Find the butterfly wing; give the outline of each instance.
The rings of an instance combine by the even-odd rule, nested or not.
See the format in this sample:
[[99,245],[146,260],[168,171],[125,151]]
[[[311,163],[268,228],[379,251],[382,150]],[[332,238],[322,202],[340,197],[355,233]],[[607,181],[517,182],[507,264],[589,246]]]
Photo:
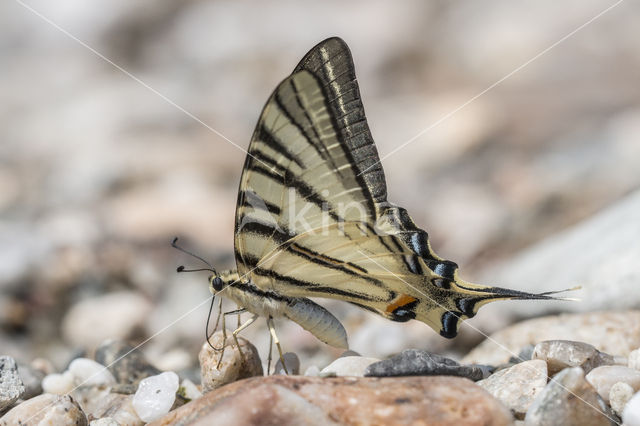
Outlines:
[[515,298],[550,298],[544,295],[535,295],[468,283],[458,277],[456,264],[438,257],[430,248],[427,233],[417,227],[404,209],[388,204],[385,180],[376,149],[367,124],[349,50],[340,39],[333,38],[322,42],[308,53],[291,75],[279,85],[265,106],[253,136],[241,179],[236,216],[235,253],[239,274],[259,287],[292,297],[328,297],[347,301],[396,321],[406,321],[414,318],[426,323],[446,337],[454,337],[461,319],[473,316],[482,304],[493,300]]

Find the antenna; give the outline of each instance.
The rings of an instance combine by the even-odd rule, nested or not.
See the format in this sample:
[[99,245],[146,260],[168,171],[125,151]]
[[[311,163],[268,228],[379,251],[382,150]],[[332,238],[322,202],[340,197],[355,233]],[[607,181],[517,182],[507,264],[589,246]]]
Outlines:
[[177,245],[178,237],[175,237],[171,243],[171,246],[176,249],[197,259],[201,261],[206,264],[209,268],[196,269],[190,270],[185,269],[184,266],[180,266],[177,268],[177,272],[186,272],[205,271],[210,271],[217,275],[215,268],[211,264],[201,257]]

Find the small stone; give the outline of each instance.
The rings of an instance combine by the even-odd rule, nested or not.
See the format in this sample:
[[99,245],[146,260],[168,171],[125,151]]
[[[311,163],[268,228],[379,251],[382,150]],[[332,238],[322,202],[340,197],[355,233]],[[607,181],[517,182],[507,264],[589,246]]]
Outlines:
[[368,366],[365,372],[365,376],[381,377],[396,376],[437,375],[443,375],[465,377],[475,381],[482,379],[484,375],[482,369],[472,365],[461,365],[457,362],[453,360],[440,355],[421,350],[413,349],[408,349],[393,357],[385,360],[374,363]]
[[482,387],[498,399],[515,413],[516,418],[522,418],[538,394],[543,390],[547,383],[547,364],[541,360],[532,360],[519,363],[511,367],[498,371],[486,379],[478,381],[477,384]]
[[525,426],[553,426],[557,425],[570,426],[609,426],[614,419],[612,414],[607,412],[607,407],[594,389],[585,379],[583,370],[579,367],[566,368],[552,378],[545,388],[539,393],[529,408],[525,417]]
[[149,377],[142,380],[139,385],[138,389],[133,398],[132,404],[136,412],[141,419],[146,422],[150,422],[159,418],[168,413],[174,403],[179,386],[179,377],[173,372],[165,372],[158,375]]
[[15,360],[11,357],[7,356],[0,356],[0,412],[11,406],[16,401],[24,395],[25,391],[25,387],[18,371],[18,367]]
[[29,425],[71,425],[86,426],[88,423],[87,418],[77,402],[70,395],[64,395],[60,396],[46,393],[25,401],[13,408],[0,419],[0,426]]
[[358,356],[339,357],[320,372],[320,375],[325,375],[331,373],[335,376],[350,376],[363,377],[368,366],[381,360],[374,358],[370,358]]
[[178,394],[184,398],[189,401],[196,399],[202,396],[202,392],[198,388],[193,382],[185,378],[180,385],[178,392]]
[[[298,357],[294,352],[288,352],[283,354],[284,359],[288,374],[293,375],[298,375],[300,371],[300,361]],[[273,374],[286,374],[281,361],[279,357],[275,365]]]
[[610,405],[612,409],[618,416],[622,416],[622,413],[625,407],[628,402],[632,397],[634,393],[634,389],[628,384],[623,382],[617,382],[612,386],[610,390],[609,397]]
[[305,370],[304,375],[305,376],[315,377],[319,376],[320,372],[320,368],[315,365],[311,365]]
[[44,373],[44,375],[51,374],[55,373],[55,369],[52,363],[48,360],[44,358],[35,358],[29,365],[34,369],[40,371]]
[[597,391],[600,396],[607,402],[609,402],[609,396],[611,388],[615,383],[622,382],[629,384],[634,390],[636,393],[640,388],[640,371],[622,366],[603,366],[593,369],[585,378],[591,383]]
[[131,388],[133,393],[137,387],[138,383],[144,378],[160,374],[162,371],[151,365],[140,351],[134,350],[134,347],[123,341],[113,340],[107,340],[100,345],[96,351],[95,358],[98,363],[108,367],[109,370],[119,384],[126,385],[135,385]]
[[46,374],[43,371],[36,369],[29,365],[22,364],[18,364],[18,371],[23,383],[25,387],[25,393],[20,397],[25,400],[29,399],[42,393],[42,381]]
[[70,392],[74,389],[75,385],[75,379],[72,373],[68,371],[66,371],[61,374],[56,373],[45,376],[42,382],[42,388],[44,393],[59,395],[64,395]]
[[522,348],[519,352],[517,356],[512,356],[508,361],[508,363],[515,364],[532,359],[532,356],[535,345],[529,344]]
[[117,382],[114,377],[105,366],[97,362],[87,358],[77,358],[70,363],[68,370],[74,376],[76,385],[81,386],[108,386],[113,385]]
[[110,417],[105,417],[96,420],[92,420],[89,424],[89,426],[122,426],[116,420]]
[[640,426],[640,392],[636,392],[633,396],[627,403],[623,411],[622,416],[623,424],[626,426]]
[[599,351],[593,346],[587,343],[563,340],[551,340],[538,343],[534,348],[532,358],[546,361],[549,375],[553,375],[565,368],[572,367],[580,367],[587,373],[597,367],[604,365],[611,365],[615,364],[614,357],[608,354]]
[[[222,360],[218,369],[221,352],[211,348],[207,342],[204,343],[199,354],[199,359],[201,370],[201,380],[203,394],[229,383],[245,378],[263,375],[263,367],[257,350],[254,345],[242,337],[238,337],[242,351],[241,355],[230,332],[227,332],[227,344],[225,348]],[[221,348],[224,344],[222,331],[218,331],[211,336],[210,340],[212,345],[217,348]]]
[[409,424],[470,425],[512,426],[512,414],[495,398],[465,378],[440,376],[434,377],[399,377],[388,378],[366,377],[346,377],[328,378],[277,375],[273,376],[252,378],[233,383],[208,393],[202,397],[172,411],[151,426],[174,424],[214,424],[218,425],[261,424],[294,425],[301,424],[320,425],[351,424],[402,425]]
[[71,307],[62,322],[62,331],[66,340],[75,345],[82,347],[95,347],[107,338],[126,338],[135,330],[141,327],[151,312],[151,303],[143,296],[136,292],[122,291],[107,294],[83,300]]
[[629,353],[628,360],[628,367],[633,369],[640,370],[640,349],[635,349]]

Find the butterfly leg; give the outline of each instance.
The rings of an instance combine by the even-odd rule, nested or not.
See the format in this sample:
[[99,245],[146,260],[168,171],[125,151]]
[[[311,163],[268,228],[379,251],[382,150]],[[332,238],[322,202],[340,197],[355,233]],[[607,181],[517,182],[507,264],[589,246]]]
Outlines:
[[274,318],[270,317],[267,320],[267,325],[268,323],[269,330],[278,350],[280,358],[280,360],[283,366],[284,371],[288,376],[289,372],[287,370],[285,362],[283,355],[282,349],[280,345],[279,339],[277,337],[273,323],[273,319]]
[[[251,318],[235,330],[232,334],[239,352],[241,354],[243,361],[245,360],[244,355],[241,349],[239,342],[237,338],[237,334],[241,331],[246,328],[254,322],[259,316],[255,314],[251,317]],[[242,311],[246,311],[243,308]]]
[[270,335],[269,348],[267,364],[267,375],[271,374],[270,373],[270,366],[272,358],[273,338],[273,337],[270,332],[269,337]]
[[[221,349],[221,352],[216,368],[219,369],[223,358],[224,352],[226,345],[227,338],[226,329],[226,315],[238,314],[246,311],[246,309],[242,308],[238,309],[232,311],[226,312],[222,314],[222,323],[223,341],[223,345]],[[238,345],[241,355],[242,353]],[[237,345],[237,338],[236,343]],[[235,339],[235,334],[234,337]]]

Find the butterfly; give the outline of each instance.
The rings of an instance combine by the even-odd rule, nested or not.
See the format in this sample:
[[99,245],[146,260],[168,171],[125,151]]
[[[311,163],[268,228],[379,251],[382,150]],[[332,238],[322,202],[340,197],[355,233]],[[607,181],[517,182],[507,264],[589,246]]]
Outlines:
[[[494,301],[512,299],[556,299],[551,292],[536,294],[467,282],[460,277],[457,264],[439,257],[430,246],[427,232],[418,227],[405,209],[388,201],[384,172],[364,112],[351,54],[345,42],[335,37],[320,42],[306,54],[291,74],[279,84],[264,106],[248,148],[239,186],[235,223],[235,259],[238,270],[210,277],[210,285],[214,293],[228,292],[238,304],[257,314],[270,314],[258,310],[261,299],[266,305],[273,298],[310,301],[309,297],[329,298],[345,301],[394,321],[404,322],[414,319],[425,323],[448,339],[455,336],[462,321],[475,315],[481,306]],[[335,338],[343,327],[330,319],[323,307],[319,322],[329,324]],[[326,342],[332,339],[305,323],[306,328]],[[244,293],[258,296],[251,300],[241,300]]]

